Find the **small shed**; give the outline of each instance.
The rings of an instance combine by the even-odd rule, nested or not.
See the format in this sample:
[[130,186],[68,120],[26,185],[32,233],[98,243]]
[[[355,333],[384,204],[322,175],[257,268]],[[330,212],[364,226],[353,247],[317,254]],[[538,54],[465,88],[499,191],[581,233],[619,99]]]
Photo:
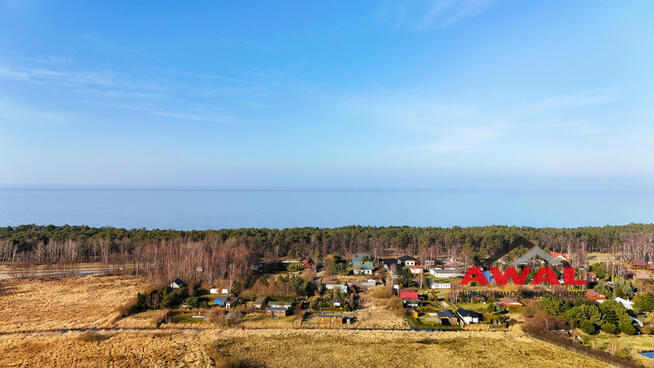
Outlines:
[[171,282],[170,286],[171,288],[176,289],[186,286],[186,283],[180,279],[177,279],[172,282]]
[[318,315],[318,317],[319,323],[332,324],[343,324],[344,322],[348,322],[349,318],[349,317],[341,315],[323,314]]
[[265,296],[261,296],[256,298],[253,304],[254,308],[259,309],[263,309],[263,308],[266,304],[265,305],[266,301],[267,298]]
[[235,308],[238,304],[240,299],[232,297],[228,297],[226,301],[225,302],[225,308]]

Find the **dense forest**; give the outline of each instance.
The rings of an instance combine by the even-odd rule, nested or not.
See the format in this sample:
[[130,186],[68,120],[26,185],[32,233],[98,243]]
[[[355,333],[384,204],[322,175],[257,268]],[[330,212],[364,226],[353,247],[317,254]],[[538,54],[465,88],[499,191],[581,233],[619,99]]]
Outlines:
[[107,227],[97,228],[85,226],[48,226],[26,225],[0,228],[0,263],[69,263],[92,262],[142,264],[168,270],[170,277],[185,275],[192,278],[195,269],[202,267],[209,283],[213,278],[240,277],[255,263],[261,260],[285,257],[311,257],[320,258],[328,254],[347,256],[360,252],[369,252],[375,257],[401,254],[438,256],[443,255],[470,260],[476,257],[487,257],[519,235],[546,249],[563,252],[619,252],[631,258],[648,259],[654,248],[654,224],[630,224],[622,226],[584,227],[567,229],[497,226],[440,228],[399,226],[383,227],[349,226],[337,228],[235,229],[192,231],[131,229]]

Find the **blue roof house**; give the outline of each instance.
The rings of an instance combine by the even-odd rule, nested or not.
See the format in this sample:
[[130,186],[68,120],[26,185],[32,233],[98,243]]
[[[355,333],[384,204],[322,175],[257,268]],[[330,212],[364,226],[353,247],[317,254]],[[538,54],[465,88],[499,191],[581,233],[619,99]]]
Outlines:
[[214,305],[224,307],[229,297],[227,296],[218,296],[220,297],[216,297],[214,301]]

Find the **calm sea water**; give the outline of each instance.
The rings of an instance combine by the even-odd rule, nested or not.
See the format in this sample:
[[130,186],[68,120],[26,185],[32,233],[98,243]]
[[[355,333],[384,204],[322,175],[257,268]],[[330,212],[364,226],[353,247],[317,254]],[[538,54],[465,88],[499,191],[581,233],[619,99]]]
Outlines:
[[495,191],[356,191],[233,190],[67,189],[0,189],[0,226],[24,224],[61,224],[142,228],[206,229],[213,228],[264,227],[277,228],[301,226],[331,227],[356,224],[363,225],[464,226],[497,224],[509,225],[571,227],[592,225],[623,224],[633,222],[654,223],[654,192],[566,192],[544,191],[522,192]]

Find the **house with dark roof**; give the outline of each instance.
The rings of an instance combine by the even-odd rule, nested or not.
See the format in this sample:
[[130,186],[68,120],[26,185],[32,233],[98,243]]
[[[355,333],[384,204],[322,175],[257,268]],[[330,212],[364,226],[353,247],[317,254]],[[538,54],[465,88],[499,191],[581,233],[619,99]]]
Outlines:
[[266,304],[266,301],[267,297],[263,296],[261,296],[256,298],[253,304],[254,308],[259,309],[263,309]]
[[464,324],[475,324],[480,322],[481,316],[480,314],[474,311],[468,310],[462,308],[458,308],[456,312],[457,315],[463,323]]
[[405,255],[398,258],[398,262],[403,266],[414,266],[419,265],[419,261],[417,258]]
[[449,325],[453,326],[458,324],[458,317],[450,310],[443,310],[445,311],[440,311],[436,312],[438,317],[441,321],[441,324],[445,325]]
[[398,265],[398,260],[395,258],[383,258],[378,260],[380,261],[382,267],[383,267],[386,269],[390,269],[392,265]]

